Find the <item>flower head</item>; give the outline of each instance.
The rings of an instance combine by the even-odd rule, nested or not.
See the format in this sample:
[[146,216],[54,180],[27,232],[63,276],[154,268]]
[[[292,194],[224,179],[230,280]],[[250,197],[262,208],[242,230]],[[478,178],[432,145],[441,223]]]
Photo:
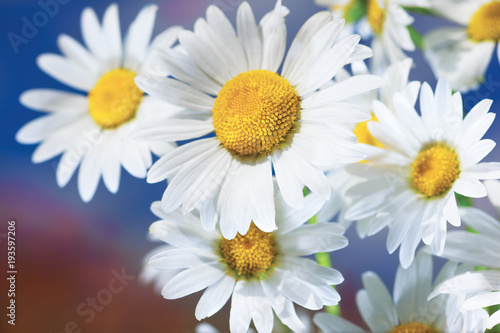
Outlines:
[[101,176],[107,188],[113,193],[118,191],[121,165],[133,176],[143,178],[152,163],[151,152],[162,155],[174,148],[171,143],[153,139],[145,142],[135,142],[129,139],[129,135],[139,123],[156,118],[168,119],[179,109],[167,103],[145,94],[135,83],[134,78],[147,70],[150,50],[154,48],[170,47],[176,40],[180,28],[174,27],[161,34],[150,44],[157,6],[151,5],[143,8],[130,27],[123,44],[121,38],[117,5],[110,5],[106,11],[101,26],[94,11],[88,8],[83,11],[81,21],[83,38],[87,48],[71,37],[62,34],[57,41],[63,55],[43,54],[37,58],[38,66],[49,75],[72,88],[86,92],[86,95],[49,89],[34,89],[23,92],[19,101],[25,106],[48,114],[30,122],[21,128],[16,136],[18,142],[28,144],[42,142],[33,154],[33,162],[40,163],[63,153],[56,172],[58,186],[65,187],[79,165],[78,186],[81,199],[89,202],[95,193]]
[[288,209],[285,202],[277,193],[276,205],[280,208],[276,216],[277,230],[270,233],[258,230],[253,223],[245,235],[238,234],[234,239],[225,239],[219,231],[204,231],[199,228],[200,222],[198,217],[190,213],[183,215],[179,210],[169,213],[163,211],[159,202],[153,203],[152,210],[164,218],[151,226],[150,231],[155,237],[169,244],[171,248],[157,253],[148,260],[149,269],[174,270],[175,274],[163,287],[162,294],[166,299],[176,299],[206,288],[196,308],[195,315],[198,320],[214,315],[231,297],[230,329],[235,332],[246,332],[252,319],[258,332],[270,332],[273,326],[273,311],[283,323],[295,331],[304,331],[304,326],[294,310],[293,302],[309,309],[319,309],[326,305],[336,305],[340,299],[339,294],[330,286],[343,282],[342,276],[337,270],[320,266],[312,260],[300,257],[319,252],[333,251],[347,246],[347,239],[343,236],[344,228],[335,223],[319,223],[312,225],[304,225],[305,221],[314,215],[322,205],[322,199],[316,194],[306,195],[304,208],[298,210]]
[[[330,12],[321,12],[311,17],[299,31],[283,62],[286,44],[286,30],[284,18],[287,11],[278,0],[275,8],[257,24],[249,4],[244,2],[238,7],[236,32],[220,9],[214,6],[207,7],[207,18],[198,20],[193,31],[182,31],[178,37],[182,51],[170,50],[163,51],[156,75],[139,77],[136,82],[145,91],[190,110],[200,110],[210,117],[209,121],[185,119],[173,124],[160,123],[137,130],[136,137],[150,138],[158,133],[159,128],[175,130],[181,136],[177,139],[191,139],[214,132],[215,136],[191,142],[166,155],[153,165],[148,174],[148,182],[170,180],[162,200],[165,211],[172,211],[181,205],[184,213],[199,208],[204,229],[213,230],[219,221],[223,236],[229,239],[246,234],[252,222],[265,233],[275,229],[272,171],[274,169],[280,192],[291,207],[300,208],[304,204],[302,191],[305,186],[325,199],[330,197],[330,189],[322,169],[328,166],[361,160],[365,156],[356,145],[356,139],[346,126],[369,119],[368,112],[343,100],[382,85],[381,78],[369,75],[354,77],[320,91],[316,91],[332,79],[345,64],[368,57],[372,52],[366,47],[358,45],[359,36],[352,35],[336,40],[344,25],[343,20],[335,20]],[[173,78],[160,76],[168,72]],[[276,73],[283,61],[282,72]]]

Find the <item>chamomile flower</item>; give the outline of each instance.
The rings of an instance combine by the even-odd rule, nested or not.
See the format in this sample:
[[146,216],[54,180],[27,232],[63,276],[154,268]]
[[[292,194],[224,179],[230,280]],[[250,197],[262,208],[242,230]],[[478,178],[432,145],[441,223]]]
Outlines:
[[113,193],[118,192],[121,166],[135,177],[143,178],[152,163],[151,152],[162,155],[171,150],[174,146],[164,141],[135,142],[129,139],[130,132],[141,122],[152,117],[167,119],[179,109],[163,101],[147,95],[135,85],[134,77],[148,69],[147,61],[150,48],[171,46],[175,41],[180,28],[174,27],[161,34],[149,45],[158,6],[152,4],[142,9],[130,27],[122,44],[117,5],[110,5],[106,11],[101,25],[93,9],[88,8],[83,11],[81,19],[82,33],[86,48],[70,36],[62,35],[57,40],[63,55],[43,54],[37,58],[38,66],[47,74],[72,88],[87,93],[83,94],[50,89],[34,89],[24,92],[20,97],[21,104],[35,110],[49,113],[28,123],[19,130],[16,136],[18,142],[28,144],[42,142],[35,151],[32,158],[34,164],[45,161],[63,153],[56,171],[57,182],[60,187],[67,185],[79,164],[78,187],[82,201],[90,201],[97,188],[101,175],[108,190]]
[[[433,284],[433,280],[432,256],[421,251],[408,269],[398,268],[392,297],[379,277],[373,272],[364,273],[362,277],[364,289],[360,290],[356,296],[356,302],[359,310],[370,332],[384,332],[397,333],[418,332],[423,333],[446,332],[484,332],[484,323],[488,313],[481,309],[463,315],[459,312],[455,296],[442,295],[429,301],[427,297],[435,286],[446,279],[464,271],[465,267],[459,267],[456,263],[448,262],[442,269]],[[359,333],[365,333],[363,329],[342,318],[324,313],[315,314],[314,321],[325,333],[342,333],[346,332]]]
[[303,192],[304,185],[325,199],[330,197],[330,189],[322,169],[335,164],[360,161],[365,155],[356,145],[356,137],[343,125],[368,120],[369,114],[355,105],[343,102],[347,98],[378,87],[383,83],[382,79],[372,75],[354,77],[318,92],[345,64],[371,56],[370,48],[358,45],[359,36],[351,36],[335,41],[343,26],[343,20],[334,20],[330,12],[321,12],[311,17],[300,30],[289,50],[280,75],[276,73],[282,62],[285,51],[286,31],[284,20],[285,9],[278,0],[275,9],[266,15],[257,26],[250,6],[245,1],[239,6],[237,16],[237,33],[219,8],[208,6],[206,20],[199,18],[193,31],[180,32],[179,40],[182,51],[168,50],[161,55],[157,68],[159,74],[172,73],[173,78],[154,76],[137,78],[138,85],[148,93],[189,109],[201,110],[212,117],[211,121],[180,120],[175,123],[161,122],[139,129],[135,137],[150,138],[163,131],[176,131],[185,138],[196,138],[215,131],[215,136],[188,143],[167,154],[152,166],[148,174],[148,182],[157,182],[168,178],[169,184],[162,199],[164,210],[171,211],[182,205],[183,213],[200,208],[203,227],[213,231],[219,217],[223,236],[230,239],[238,233],[245,235],[252,221],[260,229],[268,233],[276,228],[274,215],[272,169],[275,173],[280,192],[291,207],[298,208],[303,206]]
[[[440,1],[438,10],[442,9],[441,13],[449,19],[461,26],[439,28],[429,33],[425,38],[425,54],[436,76],[440,78],[446,78],[451,84],[453,89],[463,91],[477,88],[480,83],[484,81],[483,77],[494,53],[495,46],[500,41],[500,1],[484,0],[475,0],[458,2],[450,0]],[[497,48],[497,57],[500,62],[500,48]]]
[[[326,305],[336,305],[341,298],[332,286],[341,283],[344,279],[336,269],[320,266],[313,260],[300,257],[310,255],[317,252],[329,252],[345,247],[348,240],[343,236],[344,228],[336,223],[318,223],[313,225],[304,223],[318,211],[323,202],[319,195],[313,194],[306,195],[304,208],[298,210],[289,208],[277,192],[276,195],[277,213],[276,218],[277,230],[271,233],[263,232],[252,223],[246,235],[239,234],[231,240],[223,237],[219,231],[205,231],[200,228],[200,218],[190,213],[184,215],[180,210],[169,213],[162,212],[164,219],[151,225],[150,232],[156,237],[169,244],[173,249],[160,252],[149,259],[148,263],[152,269],[165,270],[181,270],[163,286],[162,295],[168,299],[177,299],[206,288],[195,310],[195,315],[198,320],[216,314],[231,297],[230,324],[231,332],[247,332],[252,319],[258,332],[271,332],[273,325],[273,311],[282,322],[294,331],[301,332],[307,329],[295,312],[293,303],[309,309],[317,310]],[[151,206],[154,211],[162,210],[160,202],[156,202]]]
[[480,140],[494,120],[495,114],[488,113],[492,100],[482,100],[463,119],[463,107],[460,93],[451,94],[451,88],[443,79],[437,83],[435,96],[427,83],[423,83],[420,95],[421,117],[403,95],[396,93],[394,97],[394,111],[376,100],[373,105],[378,122],[368,122],[369,132],[385,147],[365,146],[368,155],[367,163],[360,165],[351,165],[350,171],[367,178],[366,182],[356,185],[349,191],[355,198],[355,202],[346,213],[346,218],[357,220],[370,217],[375,231],[389,225],[387,248],[390,254],[400,247],[399,258],[403,267],[408,267],[412,262],[416,248],[421,240],[430,246],[434,254],[441,254],[446,240],[447,220],[454,226],[459,226],[461,222],[455,197],[455,193],[474,198],[486,196],[486,190],[479,179],[496,179],[500,177],[500,163],[479,163],[496,145],[491,139]]
[[[494,218],[481,210],[472,207],[460,208],[461,218],[466,225],[474,229],[478,233],[473,233],[466,231],[450,231],[442,256],[449,259],[489,269],[483,271],[469,272],[446,281],[437,288],[434,295],[442,293],[456,295],[462,297],[462,302],[459,304],[461,311],[465,312],[493,305],[500,304],[500,257],[500,245],[498,241],[500,234],[500,223]],[[490,317],[487,322],[488,330],[500,323],[500,311],[496,311]],[[498,197],[492,198],[492,192],[488,192],[490,200],[495,204]],[[488,189],[497,187],[498,183],[494,184],[490,183]],[[493,193],[499,194],[494,190]]]
[[[371,47],[373,48],[372,69],[375,74],[381,75],[390,64],[406,59],[404,51],[415,51],[415,46],[410,35],[408,28],[414,21],[413,17],[408,14],[403,7],[410,6],[427,7],[430,3],[426,0],[369,0],[365,1],[355,0],[317,0],[318,5],[328,6],[337,15],[352,20],[359,19],[358,23],[360,32],[364,36],[373,36]],[[359,17],[358,11],[366,11]]]

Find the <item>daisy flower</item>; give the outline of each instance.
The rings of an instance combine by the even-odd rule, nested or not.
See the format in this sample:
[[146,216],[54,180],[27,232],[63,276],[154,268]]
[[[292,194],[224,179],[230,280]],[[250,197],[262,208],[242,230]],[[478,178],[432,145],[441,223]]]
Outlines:
[[[433,284],[433,276],[432,257],[421,250],[409,269],[398,268],[394,285],[393,298],[379,277],[374,272],[367,272],[363,274],[362,279],[364,288],[357,293],[356,302],[362,317],[371,332],[385,332],[396,333],[419,332],[423,333],[444,332],[484,332],[484,323],[487,316],[486,311],[481,309],[462,315],[457,309],[455,296],[442,295],[429,301],[426,299],[433,287],[445,279],[462,272],[463,268],[452,262],[445,264]],[[317,313],[314,318],[315,324],[327,333],[343,332],[362,333],[366,331],[342,318],[324,313]]]
[[207,19],[198,19],[193,30],[180,32],[179,40],[182,51],[170,50],[163,52],[157,67],[159,76],[171,72],[173,77],[151,76],[137,78],[138,85],[147,92],[190,110],[201,110],[211,117],[210,121],[182,120],[174,123],[165,121],[137,130],[136,137],[151,138],[164,131],[175,131],[185,137],[197,138],[215,131],[215,136],[194,141],[182,146],[167,154],[152,166],[148,174],[148,182],[158,182],[168,178],[169,184],[162,199],[164,210],[171,211],[182,205],[182,210],[186,213],[196,208],[201,209],[201,220],[205,230],[214,230],[219,215],[221,231],[224,237],[231,239],[238,233],[245,234],[253,221],[259,229],[269,233],[276,228],[274,214],[272,168],[285,201],[294,208],[303,207],[303,186],[327,200],[330,195],[330,189],[322,169],[335,164],[359,161],[364,158],[364,153],[357,147],[355,135],[344,128],[344,124],[364,121],[369,118],[368,112],[343,101],[352,96],[380,86],[383,79],[371,75],[355,77],[318,92],[345,64],[371,56],[371,50],[358,44],[360,37],[353,35],[334,42],[343,26],[343,20],[334,20],[330,12],[320,12],[310,18],[299,31],[285,58],[281,75],[276,73],[282,62],[285,51],[286,31],[284,20],[285,9],[278,0],[275,9],[266,15],[257,26],[250,6],[245,1],[239,6],[237,16],[237,33],[219,8],[210,5],[207,10]]
[[[372,68],[374,74],[382,74],[389,65],[396,62],[401,61],[406,58],[404,51],[414,51],[415,47],[407,27],[412,24],[414,20],[404,9],[405,6],[412,7],[428,7],[430,3],[426,0],[367,0],[366,4],[358,0],[317,0],[316,3],[321,6],[328,6],[336,15],[352,20],[359,19],[358,28],[363,37],[373,36],[371,47],[373,48]],[[364,16],[354,15],[354,13],[364,9]]]
[[[420,82],[416,81],[408,82],[409,75],[413,62],[408,58],[403,61],[396,63],[388,67],[383,76],[386,84],[377,91],[371,91],[363,94],[352,99],[353,102],[368,110],[372,110],[372,104],[374,100],[380,100],[391,109],[393,109],[393,97],[396,92],[403,94],[410,102],[413,106],[415,104],[420,86]],[[351,225],[352,221],[345,218],[346,210],[354,203],[351,197],[347,193],[351,187],[363,181],[364,178],[352,174],[347,171],[345,165],[326,172],[327,178],[330,184],[332,192],[331,199],[324,204],[317,217],[327,221],[338,215],[338,222],[347,228]],[[384,147],[369,131],[367,125],[368,121],[364,121],[351,128],[356,136],[359,143],[380,147]],[[369,228],[374,226],[368,222],[371,220],[367,218],[357,221],[356,227],[361,238],[373,234],[377,231]],[[369,73],[369,69],[362,62],[352,64],[353,75],[365,75]],[[351,77],[345,70],[337,80],[340,82]],[[378,120],[371,112],[371,120]]]
[[[464,91],[477,88],[479,84],[484,81],[484,75],[494,52],[495,47],[500,39],[500,1],[482,0],[460,1],[440,1],[437,9],[440,13],[461,26],[446,27],[434,30],[425,37],[425,54],[437,78],[446,78],[451,84],[453,89]],[[500,62],[500,48],[497,48],[497,57]]]
[[[309,193],[304,200],[305,204],[303,209],[290,209],[276,192],[276,222],[278,229],[270,233],[263,232],[252,223],[246,235],[239,234],[231,240],[224,238],[219,231],[205,231],[200,228],[200,218],[190,213],[183,215],[179,209],[170,213],[162,212],[164,219],[152,224],[150,231],[154,236],[169,244],[173,249],[160,252],[149,259],[148,263],[151,268],[161,270],[181,270],[163,286],[162,295],[167,299],[177,299],[206,288],[195,310],[195,315],[198,320],[211,316],[220,310],[231,297],[230,324],[231,332],[247,332],[252,319],[257,332],[271,332],[273,325],[273,311],[282,322],[294,331],[301,332],[307,328],[296,314],[293,303],[309,309],[317,310],[326,305],[336,305],[340,299],[336,290],[330,286],[343,282],[343,276],[336,269],[320,266],[313,260],[300,257],[320,252],[328,252],[340,249],[347,245],[347,239],[343,236],[344,228],[336,223],[303,224],[319,210],[323,202],[319,195]],[[160,201],[152,204],[152,211],[162,211]]]
[[117,4],[107,7],[101,26],[93,9],[88,8],[83,11],[81,21],[83,39],[87,48],[71,37],[63,34],[57,40],[63,55],[43,54],[38,57],[37,64],[48,75],[76,90],[83,91],[87,95],[50,89],[34,89],[26,91],[20,96],[20,103],[27,107],[47,114],[28,123],[19,130],[16,136],[18,142],[28,144],[42,142],[35,151],[32,158],[34,164],[46,161],[62,153],[56,172],[57,184],[61,187],[66,186],[79,164],[78,189],[83,202],[91,200],[97,188],[101,175],[109,192],[116,193],[119,186],[121,165],[134,177],[145,178],[147,169],[152,165],[151,152],[161,156],[174,147],[163,140],[153,140],[146,142],[135,142],[129,139],[130,132],[141,122],[152,117],[166,119],[179,109],[146,94],[134,84],[134,77],[148,69],[147,61],[150,48],[171,46],[175,41],[180,28],[174,27],[161,34],[150,44],[157,8],[155,4],[144,7],[130,27],[122,44]]
[[368,122],[369,131],[385,148],[365,145],[368,156],[366,165],[352,165],[349,170],[368,180],[353,187],[349,193],[355,197],[355,202],[346,213],[346,218],[357,220],[370,217],[373,229],[378,231],[389,225],[387,248],[390,254],[400,247],[399,258],[403,267],[408,267],[412,262],[416,248],[422,238],[425,244],[430,245],[434,254],[441,255],[446,239],[447,220],[454,226],[459,226],[461,222],[455,197],[455,193],[474,198],[486,196],[486,190],[479,179],[496,179],[500,177],[500,163],[479,163],[494,148],[495,144],[492,140],[481,138],[493,122],[495,115],[488,113],[492,100],[482,100],[463,118],[462,98],[459,92],[452,95],[450,86],[443,79],[437,83],[435,96],[427,83],[423,83],[420,95],[420,116],[409,101],[402,94],[396,93],[393,100],[394,110],[375,100],[373,110],[379,122]]
[[[463,298],[459,308],[464,312],[500,304],[500,257],[500,245],[498,241],[500,234],[500,223],[494,218],[481,210],[471,207],[460,208],[461,217],[465,224],[477,231],[477,234],[465,231],[450,231],[442,256],[449,259],[494,270],[469,272],[446,281],[438,287],[432,296],[442,293],[456,295]],[[500,310],[492,314],[488,320],[486,325],[488,329],[500,323]],[[491,198],[492,192],[488,192],[492,203],[496,203],[499,197]],[[499,184],[489,184],[496,189]],[[495,190],[493,193],[498,194]]]

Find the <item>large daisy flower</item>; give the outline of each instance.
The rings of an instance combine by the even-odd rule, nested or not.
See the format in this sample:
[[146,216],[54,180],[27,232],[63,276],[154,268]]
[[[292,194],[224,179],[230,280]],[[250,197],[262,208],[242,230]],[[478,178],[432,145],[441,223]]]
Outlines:
[[441,255],[445,243],[448,220],[453,226],[459,226],[461,222],[455,197],[455,193],[474,198],[486,196],[486,189],[478,179],[495,179],[500,177],[500,163],[479,163],[494,148],[495,144],[491,139],[480,140],[494,120],[495,114],[488,113],[492,100],[482,100],[463,118],[463,107],[460,93],[452,94],[450,86],[442,79],[437,85],[435,96],[427,83],[423,83],[420,95],[420,117],[409,101],[402,94],[396,93],[394,97],[394,111],[376,100],[373,105],[373,110],[379,122],[368,122],[369,131],[385,148],[366,145],[368,163],[361,165],[351,165],[350,171],[367,178],[366,182],[354,186],[350,191],[356,201],[346,213],[346,218],[357,220],[372,216],[371,222],[376,231],[388,225],[387,249],[391,253],[401,246],[399,254],[400,261],[403,267],[408,267],[412,262],[416,248],[421,239],[432,248],[433,253]]
[[239,234],[231,240],[222,237],[220,231],[205,231],[200,228],[200,218],[190,213],[183,215],[179,209],[171,213],[167,213],[162,210],[160,202],[153,203],[152,210],[164,219],[152,224],[150,231],[154,236],[171,245],[172,249],[159,252],[147,261],[152,269],[165,270],[181,270],[163,286],[162,295],[168,299],[177,299],[206,288],[195,310],[195,316],[199,320],[217,313],[231,297],[230,324],[231,332],[247,332],[252,319],[258,332],[271,332],[273,325],[273,311],[283,323],[294,331],[301,332],[306,328],[296,314],[293,303],[309,309],[317,310],[326,305],[336,305],[341,298],[332,286],[341,283],[344,279],[336,269],[320,266],[313,260],[300,257],[320,252],[328,252],[340,249],[347,245],[347,239],[343,236],[344,228],[336,223],[303,224],[319,210],[323,202],[322,198],[316,194],[308,194],[304,200],[304,208],[298,210],[289,208],[277,192],[276,194],[276,222],[278,229],[270,233],[261,231],[253,223],[245,235]]
[[[484,81],[484,75],[494,52],[495,47],[500,39],[500,1],[484,0],[475,0],[458,2],[450,0],[439,1],[438,11],[445,16],[461,26],[446,27],[434,30],[425,37],[425,54],[436,76],[446,78],[451,84],[453,89],[464,91],[477,88],[478,84]],[[497,48],[497,58],[500,63],[500,48]]]
[[[316,0],[316,4],[330,7],[336,16],[340,16],[345,18],[349,21],[358,20],[358,29],[363,36],[374,36],[371,44],[374,54],[372,60],[372,65],[373,73],[381,75],[390,64],[400,61],[406,58],[403,51],[415,51],[415,46],[410,35],[408,28],[414,21],[413,17],[406,12],[404,7],[428,7],[430,3],[426,0],[369,0],[365,1],[355,0]],[[358,14],[364,10],[364,15]],[[351,27],[355,24],[351,22]]]
[[[437,332],[484,332],[484,323],[488,313],[481,309],[462,315],[456,305],[457,300],[455,296],[442,295],[429,301],[427,297],[435,286],[444,280],[464,271],[468,267],[458,267],[456,263],[448,262],[442,269],[433,284],[433,277],[432,256],[421,251],[408,269],[404,269],[400,266],[397,270],[392,297],[379,277],[374,272],[365,272],[362,277],[364,289],[360,290],[356,296],[356,302],[361,315],[371,332],[405,333],[410,332],[432,333]],[[346,332],[363,333],[367,331],[342,318],[324,313],[315,314],[314,321],[325,333],[342,333]]]
[[118,191],[121,165],[135,177],[143,178],[152,163],[151,151],[161,156],[174,147],[165,141],[153,140],[146,142],[135,142],[129,139],[130,132],[141,122],[152,117],[167,118],[179,109],[165,102],[144,94],[135,84],[134,77],[148,69],[147,61],[150,48],[171,46],[175,41],[180,28],[174,27],[161,34],[150,44],[157,9],[156,5],[145,6],[131,25],[122,44],[117,5],[110,5],[106,11],[101,25],[93,9],[88,8],[83,11],[81,21],[83,39],[88,49],[70,36],[62,35],[57,40],[63,55],[43,54],[37,58],[38,66],[50,76],[76,90],[83,91],[87,95],[50,89],[34,89],[24,92],[20,97],[20,102],[25,106],[48,114],[30,122],[20,129],[16,136],[18,142],[28,144],[42,142],[35,151],[32,158],[34,163],[42,162],[63,153],[56,172],[58,186],[65,187],[79,165],[78,187],[82,200],[89,201],[94,195],[101,175],[108,190],[113,193]]
[[[461,296],[460,310],[464,312],[500,304],[500,257],[500,223],[496,219],[476,207],[460,208],[461,218],[466,225],[474,229],[478,233],[473,233],[465,231],[450,231],[442,256],[446,258],[493,270],[469,272],[446,281],[437,288],[433,296],[442,293]],[[489,329],[500,323],[500,309],[490,316],[486,325]],[[497,197],[490,200],[495,203],[498,199]],[[499,184],[494,184],[495,189]]]
[[371,75],[355,77],[318,92],[345,64],[371,56],[371,49],[358,45],[359,36],[352,35],[335,42],[336,38],[343,26],[343,20],[334,20],[330,12],[320,12],[309,19],[300,30],[289,50],[280,75],[276,73],[283,59],[286,41],[286,30],[283,15],[287,13],[278,0],[274,10],[267,14],[257,26],[250,6],[245,1],[239,6],[237,16],[237,34],[220,9],[211,5],[207,10],[207,19],[198,19],[193,32],[185,30],[179,34],[180,50],[168,50],[162,53],[157,68],[159,74],[172,73],[173,78],[158,76],[139,77],[136,81],[140,87],[149,93],[191,110],[202,110],[213,118],[209,121],[186,120],[158,122],[137,131],[137,137],[150,138],[164,131],[175,131],[185,139],[199,137],[215,131],[215,136],[188,143],[167,154],[152,166],[148,174],[148,182],[158,182],[166,178],[170,181],[162,200],[164,210],[171,211],[182,205],[184,213],[200,207],[202,224],[206,230],[214,230],[218,213],[223,236],[232,239],[237,233],[246,234],[252,220],[260,230],[270,232],[276,228],[274,214],[272,168],[285,201],[294,208],[303,207],[303,186],[327,200],[330,195],[330,189],[322,169],[335,164],[358,161],[364,158],[364,153],[357,147],[355,135],[344,126],[369,119],[368,112],[343,101],[352,96],[380,86],[383,79]]

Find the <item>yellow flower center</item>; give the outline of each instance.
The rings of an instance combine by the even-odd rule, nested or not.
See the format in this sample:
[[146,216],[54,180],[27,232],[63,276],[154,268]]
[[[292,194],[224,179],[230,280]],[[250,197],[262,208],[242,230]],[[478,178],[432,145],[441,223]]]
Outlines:
[[300,116],[300,98],[287,80],[272,72],[264,70],[253,70],[239,74],[224,85],[216,98],[212,112],[215,133],[224,147],[241,156],[268,154],[288,140],[293,131]]
[[378,5],[377,0],[368,0],[367,13],[367,19],[370,25],[376,34],[380,34],[382,32],[385,19],[385,10],[384,10]]
[[419,323],[410,323],[408,324],[404,324],[396,327],[389,333],[434,333],[435,331],[430,327],[426,325]]
[[494,1],[484,5],[477,10],[473,16],[468,26],[467,32],[469,37],[477,41],[492,40],[496,41],[500,40],[500,1]]
[[88,93],[89,111],[92,118],[101,128],[109,129],[118,127],[133,118],[142,99],[144,94],[135,84],[134,78],[136,74],[130,70],[119,68],[110,71],[103,75],[92,90]]
[[368,121],[378,121],[377,117],[372,113],[372,117],[370,120],[363,122],[357,124],[354,130],[354,134],[355,134],[357,138],[359,143],[367,144],[370,145],[382,148],[384,148],[384,146],[370,133],[367,125]]
[[411,166],[411,185],[421,194],[428,198],[435,198],[447,193],[451,188],[454,182],[460,176],[460,168],[458,156],[456,152],[444,143],[437,143],[435,142],[424,146]]
[[223,238],[220,243],[220,253],[223,261],[228,267],[228,275],[234,275],[237,277],[250,278],[254,277],[258,278],[261,274],[265,274],[272,266],[278,251],[274,235],[273,233],[267,233],[260,230],[252,223],[248,231],[245,235],[238,234],[234,239],[230,240]]

